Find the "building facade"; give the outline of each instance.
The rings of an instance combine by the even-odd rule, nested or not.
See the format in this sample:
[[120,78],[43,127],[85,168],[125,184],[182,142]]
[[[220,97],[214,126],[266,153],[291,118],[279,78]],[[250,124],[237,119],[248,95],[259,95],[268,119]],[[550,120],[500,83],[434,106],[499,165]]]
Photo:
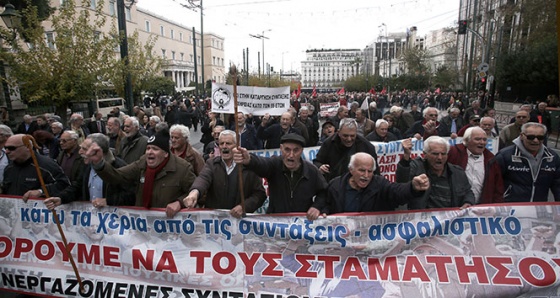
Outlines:
[[344,81],[348,78],[357,75],[360,70],[360,66],[362,62],[363,52],[359,49],[312,49],[306,51],[306,60],[302,62],[302,88],[311,88],[315,87],[323,89],[329,89],[343,86]]

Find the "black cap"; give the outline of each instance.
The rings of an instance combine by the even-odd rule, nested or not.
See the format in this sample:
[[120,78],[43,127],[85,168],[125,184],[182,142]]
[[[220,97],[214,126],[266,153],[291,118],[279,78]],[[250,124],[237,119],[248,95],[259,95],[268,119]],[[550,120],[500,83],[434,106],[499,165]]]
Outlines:
[[152,145],[156,146],[165,151],[169,153],[170,151],[170,136],[168,130],[164,129],[160,131],[159,131],[148,139],[147,145]]
[[301,135],[294,133],[290,133],[281,137],[281,142],[282,144],[286,142],[295,143],[299,144],[303,147],[305,147],[305,139]]
[[335,124],[331,121],[329,120],[328,120],[322,124],[321,128],[324,129],[324,127],[328,124],[329,124],[336,128]]
[[476,120],[478,119],[479,121],[481,117],[478,115],[474,114],[470,116],[469,120]]

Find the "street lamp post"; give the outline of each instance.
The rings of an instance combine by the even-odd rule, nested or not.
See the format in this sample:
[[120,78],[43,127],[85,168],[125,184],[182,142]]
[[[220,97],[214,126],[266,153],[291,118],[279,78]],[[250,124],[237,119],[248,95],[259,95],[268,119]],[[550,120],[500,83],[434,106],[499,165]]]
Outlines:
[[[254,38],[261,39],[262,43],[262,60],[263,76],[264,74],[265,67],[264,48],[264,40],[269,38],[265,36],[265,32],[273,31],[271,30],[273,29],[269,29],[262,31],[262,34],[255,35],[253,34],[249,34],[249,36]],[[260,77],[260,73],[259,71],[259,75]]]
[[[0,15],[5,24],[8,29],[13,30],[13,36],[7,38],[15,39],[16,35],[15,29],[20,25],[22,16],[16,11],[14,6],[9,3],[5,5],[5,9]],[[6,107],[8,112],[9,122],[11,124],[14,119],[12,106],[7,78],[6,74],[4,61],[2,60],[0,63],[0,77],[2,81],[2,85]],[[1,41],[0,44],[1,47]]]
[[[124,87],[125,98],[127,105],[128,110],[128,114],[131,115],[135,104],[133,95],[131,74],[129,69],[128,44],[126,25],[125,3],[124,0],[117,0],[117,10],[118,28],[120,35],[121,40],[120,45],[120,55],[125,64],[125,68],[126,76]],[[131,5],[135,4],[133,0]]]

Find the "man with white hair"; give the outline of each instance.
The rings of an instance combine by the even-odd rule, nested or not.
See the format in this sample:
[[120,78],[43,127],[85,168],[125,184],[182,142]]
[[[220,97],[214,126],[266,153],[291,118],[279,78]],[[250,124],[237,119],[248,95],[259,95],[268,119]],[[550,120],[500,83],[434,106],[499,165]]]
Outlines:
[[405,132],[414,124],[414,120],[413,116],[409,113],[404,111],[402,107],[398,106],[391,106],[390,111],[391,115],[395,118],[395,122],[393,123],[393,127],[397,128],[400,132],[404,133]]
[[171,153],[190,162],[196,175],[198,176],[202,170],[205,163],[202,154],[192,147],[189,141],[190,131],[186,126],[180,124],[176,124],[171,126],[170,130],[171,146]]
[[451,164],[447,162],[450,146],[447,140],[438,136],[432,136],[424,140],[424,152],[425,158],[418,157],[411,161],[412,139],[403,140],[402,144],[404,152],[403,157],[399,162],[397,166],[396,177],[396,182],[406,182],[412,180],[412,178],[421,174],[426,174],[430,181],[430,188],[426,191],[421,199],[415,200],[408,203],[408,209],[415,209],[448,208],[458,207],[465,208],[475,204],[475,198],[469,182],[464,170],[458,166]]
[[145,154],[148,138],[140,134],[140,125],[138,119],[135,117],[130,117],[124,120],[124,132],[126,137],[122,140],[120,148],[119,155],[128,165],[138,160],[141,156]]
[[481,118],[480,123],[480,128],[482,128],[485,132],[488,138],[490,138],[499,137],[494,128],[495,126],[495,119],[491,117],[486,116]]
[[78,145],[81,144],[90,133],[88,129],[84,124],[84,119],[82,115],[77,113],[75,113],[71,115],[69,122],[69,130],[72,130],[77,133],[78,137]]
[[425,173],[413,178],[411,182],[401,183],[391,183],[382,176],[373,174],[377,165],[373,157],[366,153],[360,152],[351,156],[348,166],[349,172],[330,181],[327,192],[326,206],[323,210],[322,214],[330,214],[346,212],[361,212],[392,211],[400,205],[406,204],[410,200],[422,196],[429,187],[429,180]]
[[0,124],[0,185],[2,184],[3,178],[4,170],[7,166],[9,164],[9,160],[6,154],[6,150],[4,148],[6,142],[9,137],[13,135],[11,128],[3,124]]
[[375,130],[370,133],[371,134],[366,135],[366,139],[370,141],[377,142],[386,142],[397,141],[398,139],[396,135],[388,131],[389,125],[388,121],[383,119],[378,119],[375,124]]
[[17,128],[16,133],[19,134],[27,134],[32,135],[34,131],[38,129],[37,123],[33,121],[33,116],[27,114],[23,116],[23,120]]
[[382,113],[377,109],[377,103],[375,102],[371,102],[369,105],[369,110],[366,116],[372,121],[374,122],[383,117]]
[[465,132],[463,138],[463,144],[458,144],[455,146],[451,146],[448,156],[448,162],[459,166],[464,169],[471,186],[476,199],[476,204],[498,203],[502,203],[504,190],[502,174],[498,164],[493,159],[495,155],[486,148],[488,138],[485,131],[479,127],[470,127]]

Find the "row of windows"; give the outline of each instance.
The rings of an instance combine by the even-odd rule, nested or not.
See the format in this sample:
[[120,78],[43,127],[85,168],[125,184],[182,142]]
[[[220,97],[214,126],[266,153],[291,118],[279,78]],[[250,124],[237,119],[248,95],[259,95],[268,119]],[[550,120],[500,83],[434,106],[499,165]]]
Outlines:
[[[328,73],[330,72],[335,73],[335,69],[329,69],[325,70],[325,68],[321,69],[303,69],[303,72],[304,74],[313,72],[314,73],[319,73],[323,72]],[[338,73],[343,72],[352,72],[352,68],[341,68],[343,69],[337,68],[336,71]]]
[[[116,0],[109,0],[109,7],[108,5],[109,11],[109,15],[112,16],[117,16]],[[132,19],[131,12],[130,8],[125,6],[125,17],[127,21],[131,21]],[[97,4],[99,0],[89,0],[89,8],[93,9],[97,9]],[[60,0],[60,6],[62,6],[66,3],[65,0]]]
[[[168,37],[172,38],[170,39],[174,39],[178,38],[179,41],[184,41],[183,32],[179,32],[178,35],[178,37],[176,37],[175,31],[174,29],[170,29]],[[146,20],[145,23],[145,28],[146,32],[151,32],[151,25],[150,21]],[[165,27],[162,25],[160,25],[160,30],[159,34],[164,37],[166,36]],[[192,37],[189,33],[189,37],[188,42],[190,44],[192,44]]]

